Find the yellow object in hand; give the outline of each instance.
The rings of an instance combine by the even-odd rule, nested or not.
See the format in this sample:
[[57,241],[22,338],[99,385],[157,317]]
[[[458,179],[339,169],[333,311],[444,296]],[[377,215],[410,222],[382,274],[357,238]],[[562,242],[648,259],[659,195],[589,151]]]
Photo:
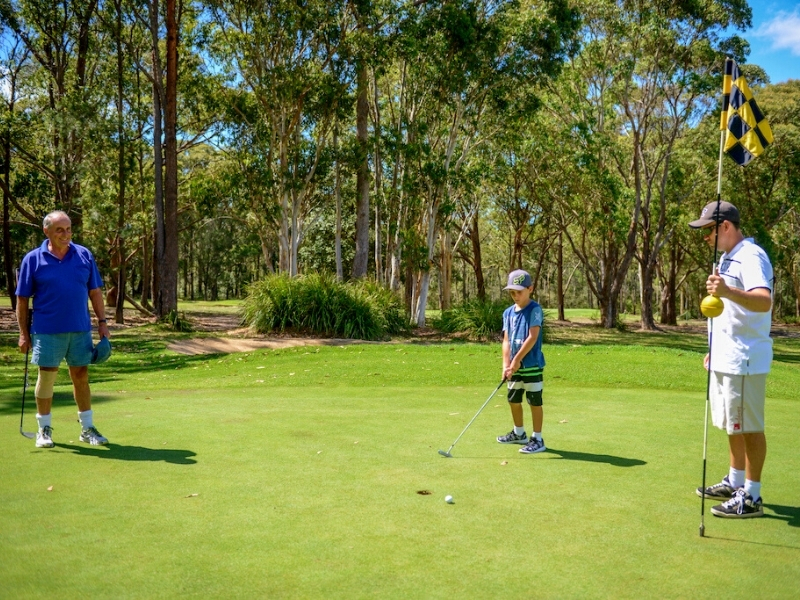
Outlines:
[[724,304],[722,300],[716,296],[712,295],[707,295],[702,301],[700,307],[702,314],[708,318],[715,318],[721,315],[724,309]]

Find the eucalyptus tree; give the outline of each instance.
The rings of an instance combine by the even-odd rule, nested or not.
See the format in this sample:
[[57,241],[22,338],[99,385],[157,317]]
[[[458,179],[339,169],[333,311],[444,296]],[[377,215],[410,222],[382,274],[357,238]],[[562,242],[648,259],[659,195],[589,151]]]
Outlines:
[[386,95],[403,98],[403,112],[394,114],[392,129],[402,132],[403,163],[401,179],[407,218],[403,226],[407,233],[414,229],[426,247],[425,263],[417,266],[414,274],[412,321],[423,326],[433,264],[442,221],[452,215],[454,190],[461,179],[466,160],[474,150],[496,135],[496,130],[488,126],[488,114],[497,115],[515,105],[529,83],[556,74],[576,24],[576,14],[563,1],[532,3],[515,1],[503,3],[463,0],[459,2],[417,3],[404,7],[399,32],[398,73],[402,90],[387,88]]
[[17,138],[14,143],[16,155],[49,178],[53,186],[55,203],[69,214],[76,229],[80,229],[82,218],[80,203],[82,167],[85,154],[84,142],[87,130],[91,128],[98,108],[93,101],[91,75],[97,0],[1,0],[0,5],[0,23],[10,29],[25,45],[40,68],[41,79],[38,92],[30,98],[29,110],[35,111],[40,129],[47,139],[46,145],[37,135]]
[[554,90],[559,99],[552,113],[561,118],[565,128],[576,132],[574,139],[582,146],[591,165],[587,174],[597,182],[593,192],[576,199],[571,210],[580,215],[583,239],[594,238],[594,243],[583,245],[569,235],[570,241],[591,275],[590,284],[600,304],[603,324],[610,328],[617,322],[618,298],[634,257],[639,264],[643,328],[653,329],[653,287],[658,256],[676,226],[669,221],[667,185],[674,146],[679,137],[708,110],[721,89],[719,77],[724,57],[720,49],[742,47],[737,38],[725,39],[721,37],[727,27],[743,29],[749,26],[751,11],[744,0],[731,0],[679,3],[658,0],[650,2],[619,2],[608,0],[587,0],[580,5],[584,14],[583,47],[570,61],[560,85]]
[[35,219],[32,214],[21,205],[17,199],[12,181],[12,139],[21,135],[24,126],[18,117],[16,106],[18,98],[18,84],[22,72],[28,67],[29,52],[19,39],[8,39],[4,38],[0,48],[0,77],[4,84],[2,94],[3,105],[0,117],[0,176],[0,185],[3,195],[3,261],[5,280],[13,310],[16,306],[16,297],[11,290],[14,280],[14,266],[16,258],[12,253],[11,234],[11,216],[13,207],[23,217],[30,221]]
[[251,182],[248,215],[266,243],[276,228],[279,242],[279,270],[294,275],[298,272],[298,248],[302,242],[314,188],[320,176],[319,169],[327,167],[323,159],[344,95],[344,84],[332,69],[342,36],[352,25],[340,2],[313,1],[300,4],[287,0],[255,2],[212,0],[208,2],[208,25],[211,32],[209,52],[228,78],[220,92],[227,106],[226,126],[221,135],[224,145],[237,155]]

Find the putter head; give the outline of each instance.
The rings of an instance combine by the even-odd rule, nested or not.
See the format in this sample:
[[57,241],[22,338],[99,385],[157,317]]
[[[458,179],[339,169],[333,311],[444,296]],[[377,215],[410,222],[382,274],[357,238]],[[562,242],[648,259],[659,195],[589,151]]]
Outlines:
[[446,457],[450,458],[453,456],[448,452],[446,452],[442,450],[438,450],[438,453],[443,456]]

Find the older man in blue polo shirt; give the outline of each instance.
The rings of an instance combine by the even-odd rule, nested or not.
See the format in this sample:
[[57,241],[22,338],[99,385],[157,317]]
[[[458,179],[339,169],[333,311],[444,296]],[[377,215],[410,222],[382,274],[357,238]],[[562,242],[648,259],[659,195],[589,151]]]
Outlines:
[[[17,318],[20,330],[19,347],[23,353],[33,350],[31,362],[40,367],[35,392],[39,427],[35,447],[46,448],[53,447],[51,417],[54,384],[61,361],[65,359],[68,365],[81,428],[80,440],[93,445],[105,445],[109,441],[94,428],[88,377],[88,366],[93,359],[92,326],[88,308],[89,299],[98,322],[98,329],[101,339],[110,336],[105,317],[101,278],[92,253],[86,248],[72,242],[71,220],[64,211],[54,211],[43,219],[43,228],[47,240],[23,258],[16,289],[17,303]],[[29,320],[29,301],[33,297],[33,320]]]

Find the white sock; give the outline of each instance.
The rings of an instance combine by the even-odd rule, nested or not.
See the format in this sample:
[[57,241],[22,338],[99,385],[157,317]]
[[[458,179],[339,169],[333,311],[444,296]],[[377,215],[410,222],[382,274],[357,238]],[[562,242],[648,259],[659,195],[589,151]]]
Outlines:
[[37,413],[36,417],[38,424],[39,429],[43,429],[45,427],[51,427],[51,414],[41,415]]
[[738,470],[730,466],[728,478],[732,486],[735,490],[745,485],[745,470]]
[[533,437],[539,440],[542,440],[542,437],[541,432],[534,432],[533,435]]
[[82,429],[87,429],[93,426],[93,412],[90,408],[90,410],[84,411],[83,412],[79,411],[78,414]]
[[745,492],[749,494],[754,500],[758,500],[761,496],[761,482],[755,482],[750,480],[746,480],[744,486]]
[[525,431],[524,426],[517,427],[515,424],[514,429],[514,433],[520,436],[524,435]]

